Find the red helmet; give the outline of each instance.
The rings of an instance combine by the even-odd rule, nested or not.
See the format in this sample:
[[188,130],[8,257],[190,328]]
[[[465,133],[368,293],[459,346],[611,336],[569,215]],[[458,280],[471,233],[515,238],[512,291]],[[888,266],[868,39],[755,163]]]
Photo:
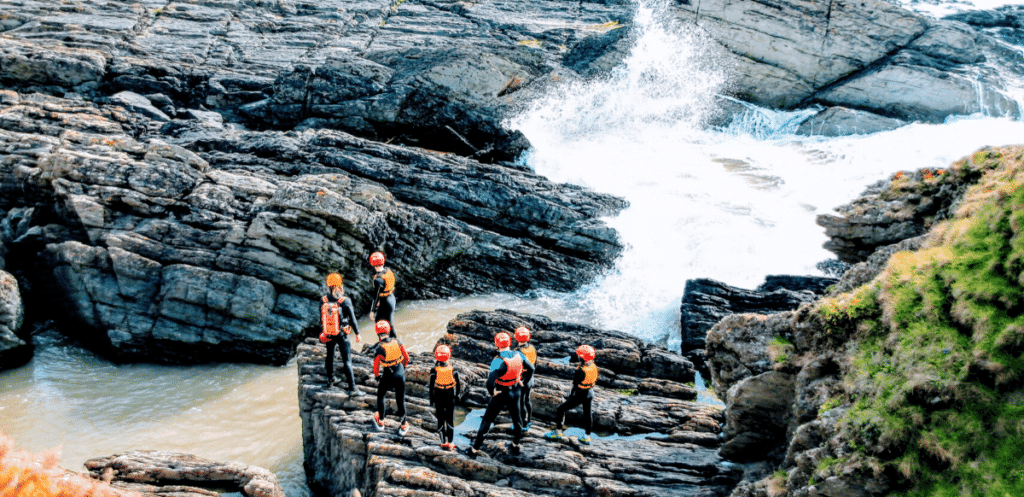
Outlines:
[[451,349],[446,345],[442,345],[437,346],[434,352],[435,357],[437,361],[444,362],[448,361],[452,357]]
[[499,332],[494,338],[496,346],[499,348],[506,348],[511,346],[511,338],[507,332]]
[[342,276],[338,273],[330,273],[326,278],[326,285],[330,287],[343,286],[343,280]]
[[383,253],[378,251],[371,254],[369,258],[369,262],[371,266],[379,266],[385,264],[385,257]]
[[385,320],[376,321],[375,330],[378,335],[383,334],[389,334],[391,331],[391,325]]
[[531,337],[530,330],[524,326],[516,327],[514,334],[514,338],[519,342],[525,342],[529,341]]
[[588,345],[580,345],[576,351],[577,355],[581,360],[585,362],[594,360],[596,356],[596,351],[592,346]]

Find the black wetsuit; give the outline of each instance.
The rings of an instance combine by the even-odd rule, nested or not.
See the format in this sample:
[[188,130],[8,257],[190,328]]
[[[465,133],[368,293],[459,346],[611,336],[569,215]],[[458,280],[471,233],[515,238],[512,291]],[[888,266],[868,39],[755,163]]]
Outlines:
[[[374,292],[370,312],[374,314],[374,321],[386,320],[391,326],[390,337],[397,337],[393,316],[396,306],[396,300],[394,294],[394,286],[387,292],[387,278],[394,280],[394,273],[389,269],[385,267],[381,272],[375,274],[373,278]],[[380,295],[384,293],[388,295]]]
[[435,414],[438,423],[437,428],[442,444],[452,443],[454,439],[454,411],[456,399],[460,396],[462,384],[458,371],[452,366],[450,379],[454,382],[450,385],[438,385],[438,368],[451,367],[450,362],[437,362],[431,372],[429,383],[429,404],[435,407]]
[[[406,419],[405,392],[406,374],[405,366],[409,363],[409,355],[405,348],[397,338],[388,337],[375,346],[373,368],[374,375],[378,378],[377,411],[382,422],[386,414],[386,406],[384,399],[388,391],[394,390],[397,404],[397,414],[400,423],[404,423]],[[390,359],[393,365],[388,365],[388,349],[392,349],[392,355]],[[394,350],[397,345],[397,358]]]
[[521,361],[521,377],[526,375],[533,376],[534,366],[518,351],[507,350],[502,352],[492,362],[486,385],[490,398],[488,405],[482,418],[481,426],[474,441],[473,448],[479,450],[483,443],[484,437],[502,410],[507,408],[513,424],[513,444],[518,445],[522,436],[522,421],[519,409],[520,386],[517,382],[512,385],[506,386],[499,384],[500,379],[508,373],[508,364],[502,358],[518,357]]
[[334,372],[333,364],[336,346],[340,351],[344,369],[348,376],[350,392],[355,390],[354,374],[351,359],[351,346],[344,331],[345,326],[351,327],[353,333],[359,334],[358,324],[352,304],[350,299],[344,297],[339,301],[332,296],[327,296],[329,302],[338,302],[340,313],[339,327],[342,331],[328,340],[325,345],[327,350],[325,361],[325,368],[328,385],[333,380]]
[[[524,427],[532,421],[532,403],[531,396],[535,381],[532,373],[528,377],[524,372],[523,379],[523,386],[521,387],[520,402],[520,413],[522,417],[522,423]],[[531,354],[527,354],[527,349],[532,349],[532,356],[536,359],[536,350],[528,341],[526,345],[522,345],[516,350],[523,353],[529,360]],[[536,367],[535,360],[530,362]]]
[[569,395],[565,402],[558,407],[556,413],[556,427],[560,430],[565,429],[563,424],[566,412],[582,404],[583,410],[583,416],[585,434],[590,435],[592,430],[592,404],[594,396],[593,387],[593,382],[589,387],[584,383],[587,379],[587,367],[594,367],[590,381],[596,382],[597,372],[596,368],[591,361],[580,365],[577,369],[573,380],[573,384]]

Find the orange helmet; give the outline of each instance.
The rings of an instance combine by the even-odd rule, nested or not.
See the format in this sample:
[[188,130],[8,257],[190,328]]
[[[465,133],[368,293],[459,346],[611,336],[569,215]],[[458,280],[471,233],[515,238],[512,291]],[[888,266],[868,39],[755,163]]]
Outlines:
[[391,331],[391,325],[385,320],[376,321],[375,330],[378,335],[385,334],[389,334]]
[[385,255],[381,252],[378,251],[371,254],[369,258],[369,262],[371,266],[379,266],[385,264]]
[[343,282],[342,276],[338,273],[330,273],[326,278],[326,285],[329,287],[333,287],[342,286]]
[[585,362],[594,360],[596,356],[596,351],[592,346],[588,345],[580,345],[576,351],[577,355],[581,360]]
[[437,347],[434,352],[435,357],[437,361],[444,362],[448,361],[452,357],[451,349],[446,345],[441,344]]
[[530,330],[524,326],[516,327],[514,334],[514,338],[519,342],[526,342],[530,340],[531,336]]
[[511,346],[511,338],[507,332],[499,332],[494,338],[496,346],[499,348],[506,348]]

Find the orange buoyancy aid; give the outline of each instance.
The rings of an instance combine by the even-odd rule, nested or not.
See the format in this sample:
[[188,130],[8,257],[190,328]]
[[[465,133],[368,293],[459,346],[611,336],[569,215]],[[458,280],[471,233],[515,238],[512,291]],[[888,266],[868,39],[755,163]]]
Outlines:
[[340,330],[340,302],[329,302],[328,297],[323,295],[321,309],[322,329],[323,333],[328,336],[335,336],[339,334]]
[[512,358],[508,358],[501,356],[498,357],[505,362],[507,372],[504,375],[496,380],[496,384],[503,386],[513,386],[520,382],[523,369],[522,360],[518,354],[515,354]]
[[455,381],[453,373],[453,366],[435,366],[436,378],[433,386],[438,389],[450,389],[455,387]]
[[396,339],[385,342],[381,342],[380,345],[385,354],[383,359],[381,362],[381,366],[386,367],[392,367],[402,362],[403,358],[403,355],[401,351],[401,346]]
[[394,291],[396,284],[396,279],[394,274],[389,268],[382,273],[375,275],[375,279],[378,275],[384,280],[385,284],[384,288],[379,295],[382,297],[387,297],[391,295]]
[[531,364],[535,365],[537,360],[537,353],[536,348],[532,345],[527,345],[519,349],[529,361]]
[[596,365],[591,364],[589,365],[582,365],[578,367],[584,371],[585,376],[583,380],[579,385],[579,388],[586,389],[590,389],[596,384],[599,375],[599,371]]

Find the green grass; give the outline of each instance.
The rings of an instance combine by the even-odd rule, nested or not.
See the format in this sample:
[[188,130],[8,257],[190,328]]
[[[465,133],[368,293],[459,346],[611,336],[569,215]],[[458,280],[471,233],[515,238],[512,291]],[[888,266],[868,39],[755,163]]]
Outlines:
[[[856,355],[846,379],[857,397],[842,423],[851,448],[877,461],[896,486],[896,495],[910,497],[966,496],[993,497],[1024,496],[1024,306],[1024,181],[1024,153],[1018,148],[981,151],[953,166],[948,174],[966,179],[975,173],[986,175],[968,191],[956,217],[936,227],[930,245],[916,252],[895,254],[878,280],[855,291],[822,302],[815,310],[828,335],[856,340]],[[827,476],[828,468],[820,466],[814,477]]]

